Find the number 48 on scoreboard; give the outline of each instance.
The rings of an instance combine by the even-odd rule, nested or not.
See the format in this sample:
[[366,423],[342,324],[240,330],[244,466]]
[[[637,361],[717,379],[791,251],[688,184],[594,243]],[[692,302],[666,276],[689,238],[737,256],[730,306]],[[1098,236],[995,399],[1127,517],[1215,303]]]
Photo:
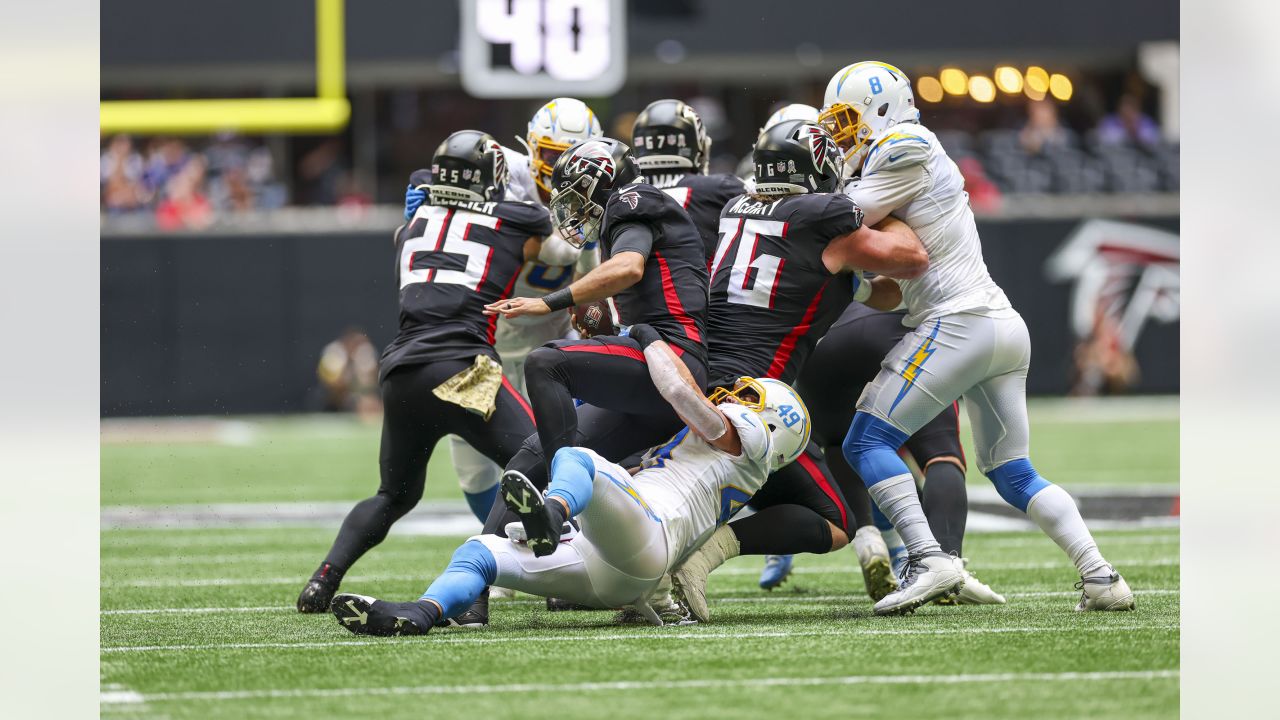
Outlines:
[[491,98],[573,96],[600,96],[614,94],[624,82],[626,57],[625,0],[460,0],[461,12],[460,66],[464,89],[473,96]]

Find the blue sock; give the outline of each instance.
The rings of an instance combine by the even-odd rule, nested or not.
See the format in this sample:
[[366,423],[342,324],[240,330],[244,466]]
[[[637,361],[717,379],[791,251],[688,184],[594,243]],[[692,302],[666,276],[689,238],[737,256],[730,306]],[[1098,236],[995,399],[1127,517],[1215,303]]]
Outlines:
[[873,523],[876,528],[882,531],[888,531],[894,529],[890,520],[885,516],[876,503],[872,500],[871,505]]
[[455,617],[468,609],[486,588],[495,581],[497,573],[496,560],[490,550],[477,540],[468,540],[456,550],[444,572],[432,582],[420,599],[436,601],[442,608],[442,617],[447,618]]
[[868,488],[884,480],[911,473],[897,452],[909,436],[888,423],[867,413],[859,411],[855,416],[842,446],[844,454],[851,467],[859,474]]
[[565,447],[556,452],[551,465],[551,479],[546,497],[557,497],[563,499],[569,507],[571,517],[576,516],[584,510],[592,498],[595,469],[593,461],[586,453],[571,447]]
[[986,473],[988,478],[992,481],[1001,497],[1008,503],[1026,513],[1028,504],[1033,496],[1051,484],[1038,474],[1027,458],[1023,458],[1008,462]]
[[498,484],[495,484],[486,490],[475,493],[471,493],[463,492],[470,509],[477,519],[482,523],[486,521],[491,508],[495,501],[498,490]]

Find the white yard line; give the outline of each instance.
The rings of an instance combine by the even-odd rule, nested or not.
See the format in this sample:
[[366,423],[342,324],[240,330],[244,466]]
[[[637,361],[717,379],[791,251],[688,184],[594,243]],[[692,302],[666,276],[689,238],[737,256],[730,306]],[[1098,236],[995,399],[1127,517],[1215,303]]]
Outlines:
[[[820,677],[715,679],[711,678],[665,681],[624,681],[556,684],[458,685],[253,690],[161,693],[150,693],[143,696],[146,701],[207,701],[415,695],[466,695],[528,693],[568,693],[581,692],[748,688],[795,686],[953,684],[1020,682],[1091,682],[1125,680],[1164,680],[1181,678],[1179,670],[1147,670],[1141,671],[1036,673],[955,674],[951,675],[876,675]],[[104,692],[103,703],[111,702]]]
[[[111,609],[99,611],[102,616],[184,614],[224,614],[247,613],[296,612],[296,607],[278,606],[183,607]],[[784,591],[780,594],[761,594],[753,596],[709,597],[710,603],[768,603],[783,602],[793,604],[820,603],[847,601],[862,603],[865,599],[862,595],[820,595],[788,594]],[[1004,592],[1005,598],[1077,597],[1080,591],[1027,591],[1027,592]],[[1180,589],[1162,588],[1141,588],[1135,591],[1136,596],[1163,596],[1180,594]],[[544,604],[544,600],[539,598],[494,601],[495,606]]]
[[[682,631],[673,629],[599,635],[570,634],[511,636],[490,636],[486,633],[446,633],[431,642],[447,645],[567,642],[613,642],[625,640],[693,640],[761,638],[888,636],[932,636],[1079,632],[1102,633],[1142,631],[1179,631],[1177,624],[1129,624],[1131,625],[1036,627],[1027,626],[918,629],[865,629],[802,631],[723,632],[705,631]],[[286,642],[108,646],[101,648],[101,653],[246,650],[251,649],[314,649],[350,646],[380,645],[394,648],[394,641],[378,639],[374,640],[344,640],[325,642]]]
[[[102,589],[170,587],[205,587],[259,585],[300,584],[305,579],[300,576],[283,577],[237,578],[142,579],[136,580],[106,581],[101,584]],[[1050,561],[1027,563],[974,563],[973,567],[975,571],[1000,570],[1013,571],[1055,569],[1072,570],[1065,560]],[[347,583],[393,581],[424,581],[430,578],[427,574],[379,574],[346,578]],[[1180,559],[1173,558],[1150,560],[1113,560],[1114,564],[1122,570],[1127,567],[1159,567],[1180,566]],[[857,565],[849,567],[801,567],[793,569],[792,573],[809,575],[861,573]],[[718,575],[757,575],[761,570],[750,567],[733,567],[716,570]]]

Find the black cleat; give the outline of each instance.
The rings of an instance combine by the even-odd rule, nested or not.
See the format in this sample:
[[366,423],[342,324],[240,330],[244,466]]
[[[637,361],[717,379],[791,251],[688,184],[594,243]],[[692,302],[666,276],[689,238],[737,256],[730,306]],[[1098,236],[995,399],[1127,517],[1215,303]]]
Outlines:
[[306,614],[323,613],[329,611],[331,601],[341,582],[344,572],[338,570],[326,562],[321,564],[301,592],[297,600],[296,605],[298,612]]
[[453,618],[441,618],[436,620],[434,627],[441,629],[482,629],[487,627],[489,622],[489,590],[487,587],[469,609]]
[[501,478],[501,491],[504,502],[509,509],[519,516],[526,533],[526,543],[536,556],[542,557],[553,554],[558,546],[564,522],[562,514],[558,508],[550,508],[544,500],[542,493],[519,471],[507,471]]
[[546,600],[546,608],[548,612],[571,611],[589,611],[601,609],[576,603],[560,598],[548,597]]
[[378,636],[405,636],[426,634],[433,625],[434,606],[424,602],[386,602],[371,597],[341,592],[332,599],[331,609],[339,624],[354,634]]

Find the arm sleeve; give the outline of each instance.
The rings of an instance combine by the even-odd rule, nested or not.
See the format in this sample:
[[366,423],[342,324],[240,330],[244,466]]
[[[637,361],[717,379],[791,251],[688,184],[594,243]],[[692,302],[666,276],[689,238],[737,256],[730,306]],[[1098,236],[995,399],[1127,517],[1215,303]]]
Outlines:
[[610,255],[615,256],[619,253],[628,251],[639,253],[647,259],[651,253],[654,241],[654,234],[651,228],[643,223],[631,222],[617,226],[613,230]]
[[914,163],[893,167],[886,167],[877,169],[848,186],[844,192],[864,213],[864,224],[874,225],[900,207],[906,204],[928,188],[930,181],[929,173],[922,163]]
[[651,378],[659,393],[698,435],[712,442],[722,437],[727,433],[726,418],[697,391],[686,382],[675,365],[678,361],[664,343],[654,343],[645,348],[644,354]]
[[581,250],[571,245],[562,238],[558,232],[553,229],[551,233],[544,238],[537,260],[545,265],[554,266],[565,266],[577,264]]

